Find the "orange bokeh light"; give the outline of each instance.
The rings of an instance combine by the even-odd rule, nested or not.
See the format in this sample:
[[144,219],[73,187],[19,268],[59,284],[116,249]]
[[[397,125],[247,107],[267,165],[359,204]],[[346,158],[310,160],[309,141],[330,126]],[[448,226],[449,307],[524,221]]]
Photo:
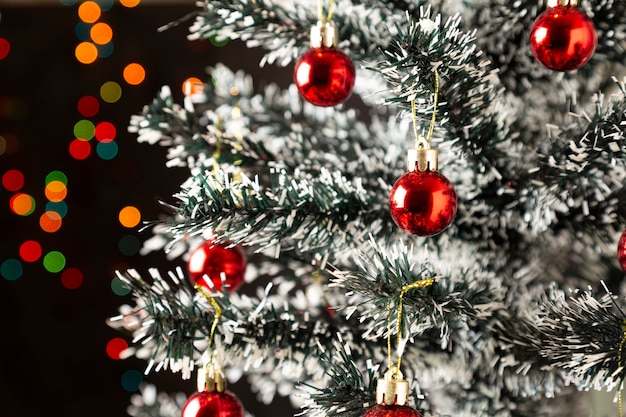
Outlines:
[[108,43],[112,40],[113,34],[112,28],[106,23],[100,22],[93,25],[90,30],[90,36],[93,42],[100,45],[104,45]]
[[14,213],[18,215],[25,216],[32,214],[35,208],[35,202],[34,198],[30,195],[25,193],[16,193],[10,200],[9,204],[11,209]]
[[145,77],[145,70],[143,66],[137,63],[130,63],[124,68],[123,73],[123,77],[126,82],[131,85],[139,85],[144,81]]
[[124,6],[130,8],[135,7],[140,4],[140,0],[119,0],[120,4]]
[[204,86],[202,82],[199,78],[195,77],[189,77],[183,82],[182,87],[182,92],[186,95],[190,95],[199,94],[203,92]]
[[141,213],[136,207],[132,206],[125,206],[119,213],[118,218],[121,225],[127,228],[132,228],[138,225],[141,220]]
[[55,180],[47,184],[45,188],[45,194],[49,201],[54,202],[59,202],[64,200],[67,195],[67,188],[65,184],[61,181]]
[[61,228],[62,224],[62,218],[58,212],[52,211],[47,211],[41,215],[39,221],[40,226],[42,230],[49,233],[53,233],[57,231]]
[[78,11],[78,15],[81,20],[86,23],[94,23],[100,18],[101,14],[101,8],[96,2],[92,1],[85,1],[79,6]]
[[76,59],[80,62],[84,64],[88,64],[92,63],[97,59],[98,55],[98,51],[96,47],[93,43],[89,42],[82,42],[75,47],[75,53]]

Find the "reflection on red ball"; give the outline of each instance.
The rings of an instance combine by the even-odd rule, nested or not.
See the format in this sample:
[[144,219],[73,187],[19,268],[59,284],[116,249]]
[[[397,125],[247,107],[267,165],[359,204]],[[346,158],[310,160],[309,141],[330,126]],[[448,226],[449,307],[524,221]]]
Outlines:
[[352,92],[355,80],[355,68],[349,57],[334,47],[323,47],[312,49],[302,56],[295,65],[294,74],[294,80],[299,92],[304,99],[313,104],[324,107],[337,105],[345,101]]
[[209,290],[212,290],[206,280],[210,280],[217,291],[221,291],[222,283],[221,274],[225,274],[225,282],[229,292],[235,291],[243,284],[247,261],[244,252],[237,246],[232,246],[225,244],[216,244],[209,241],[205,242],[192,252],[188,261],[188,271],[190,279],[193,285],[198,284]]
[[409,406],[403,405],[394,405],[376,404],[365,413],[362,417],[422,417],[422,415],[416,410]]
[[244,412],[243,407],[237,398],[231,393],[227,391],[222,392],[212,391],[214,392],[202,391],[194,394],[189,397],[182,410],[182,417],[244,417]]
[[423,237],[436,235],[448,227],[456,215],[458,203],[456,191],[448,179],[437,171],[410,171],[398,179],[391,191],[389,201],[390,213],[395,223],[408,233]]
[[558,71],[571,71],[579,68],[591,58],[597,45],[597,35],[594,25],[587,15],[577,7],[571,6],[559,6],[546,9],[534,22],[530,35],[530,49],[537,60],[550,69]]

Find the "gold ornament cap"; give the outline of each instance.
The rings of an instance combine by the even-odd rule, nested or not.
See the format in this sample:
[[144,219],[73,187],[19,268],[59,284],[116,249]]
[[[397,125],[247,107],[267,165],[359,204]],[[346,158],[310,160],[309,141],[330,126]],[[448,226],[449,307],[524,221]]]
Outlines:
[[402,372],[398,369],[392,366],[384,375],[384,379],[378,379],[376,393],[376,400],[377,404],[394,405],[407,405],[409,390],[409,385],[408,381],[404,380]]
[[429,146],[421,146],[421,142],[416,148],[410,149],[409,148],[407,157],[408,161],[408,171],[410,172],[417,169],[419,172],[430,171],[438,171],[438,150],[434,148],[430,148]]
[[211,363],[198,370],[197,385],[197,392],[225,392],[226,380],[223,370],[217,365]]
[[330,47],[336,47],[338,42],[338,30],[331,21],[326,22],[318,21],[316,25],[311,28],[310,37],[311,48]]
[[574,7],[578,6],[578,0],[547,0],[547,6],[548,8],[552,8],[562,6],[564,7],[569,6]]

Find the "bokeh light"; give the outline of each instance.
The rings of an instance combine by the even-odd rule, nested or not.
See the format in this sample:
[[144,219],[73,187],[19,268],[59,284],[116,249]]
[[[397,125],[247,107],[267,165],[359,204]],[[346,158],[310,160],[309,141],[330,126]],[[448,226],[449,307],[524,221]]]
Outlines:
[[19,252],[21,259],[26,262],[35,262],[41,257],[42,253],[42,248],[40,244],[36,241],[32,240],[27,240],[20,245]]
[[118,248],[121,253],[126,256],[133,256],[140,252],[141,246],[141,242],[136,236],[132,235],[126,235],[119,239]]
[[16,169],[12,169],[5,172],[2,176],[2,185],[6,190],[13,191],[17,191],[21,189],[24,185],[24,176],[22,172]]
[[17,153],[20,147],[20,141],[18,137],[14,133],[10,132],[4,132],[0,137],[0,154],[5,155],[9,155]]
[[8,55],[10,51],[10,42],[6,39],[2,37],[0,37],[0,60],[1,60],[5,59]]
[[106,160],[112,160],[117,156],[118,152],[118,146],[116,142],[112,141],[106,142],[99,142],[96,147],[96,152],[101,159]]
[[83,2],[78,9],[78,15],[80,19],[84,22],[89,23],[94,23],[100,18],[101,14],[101,8],[96,2],[88,0]]
[[20,278],[23,274],[23,268],[22,263],[18,260],[13,258],[9,258],[0,264],[0,274],[5,280],[10,281],[14,281]]
[[107,11],[111,9],[114,4],[114,0],[96,0],[98,4],[99,4],[102,11]]
[[124,339],[120,338],[113,338],[107,343],[106,348],[106,352],[108,356],[112,359],[117,360],[121,360],[121,355],[128,347],[128,343]]
[[67,194],[67,187],[63,182],[54,180],[47,184],[44,191],[47,199],[51,202],[58,202],[62,201],[66,198]]
[[140,2],[140,0],[119,0],[120,4],[126,7],[131,8],[138,6]]
[[126,391],[131,392],[137,391],[143,382],[143,375],[139,371],[133,370],[128,370],[122,375],[121,380],[121,385]]
[[89,41],[91,40],[90,36],[90,32],[92,25],[88,23],[82,22],[84,21],[81,21],[77,22],[74,28],[74,33],[77,39],[81,41]]
[[110,26],[106,23],[102,22],[98,22],[93,25],[90,30],[90,37],[92,41],[96,44],[100,45],[104,45],[108,43],[112,40],[113,35],[113,31]]
[[83,274],[79,269],[75,268],[67,268],[62,272],[61,279],[61,284],[67,289],[73,290],[78,288],[82,285],[83,281]]
[[120,296],[124,296],[128,295],[131,291],[127,284],[126,284],[116,276],[111,281],[111,289],[114,294]]
[[115,103],[120,99],[122,94],[122,90],[119,84],[113,81],[108,81],[101,86],[100,91],[100,95],[103,101],[110,103]]
[[75,56],[77,60],[81,63],[86,64],[90,64],[94,62],[98,57],[98,50],[94,44],[90,42],[81,42],[76,46],[75,51]]
[[137,226],[141,220],[141,215],[140,210],[133,206],[126,206],[120,210],[118,217],[119,221],[121,225],[127,228],[133,228]]
[[66,263],[66,259],[64,255],[59,251],[50,251],[44,256],[43,261],[44,268],[49,272],[53,273],[57,273],[61,271],[65,268]]
[[79,0],[59,0],[62,5],[67,6],[71,6],[75,5],[78,1]]
[[85,95],[79,99],[77,106],[79,113],[84,117],[93,117],[98,113],[100,105],[98,100],[96,97],[89,95]]
[[90,120],[82,119],[74,124],[73,131],[75,138],[80,139],[87,140],[91,140],[94,136],[95,132],[95,128],[94,124]]
[[219,39],[217,35],[216,35],[209,37],[209,42],[214,46],[218,47],[222,47],[228,44],[230,40],[231,39],[227,38]]
[[81,139],[74,139],[69,146],[69,152],[72,157],[77,160],[84,160],[90,155],[91,151],[91,146],[89,142]]
[[67,215],[68,211],[68,207],[66,203],[64,201],[54,202],[50,202],[50,201],[46,203],[45,210],[48,211],[52,211],[56,212],[63,218]]
[[123,73],[123,77],[126,82],[131,85],[139,85],[144,81],[145,77],[145,70],[143,66],[137,63],[130,63],[124,68]]
[[66,185],[67,185],[67,177],[65,173],[61,171],[57,170],[55,170],[50,172],[46,175],[45,182],[46,185],[53,181],[59,181]]
[[106,58],[112,55],[112,54],[114,50],[114,46],[113,42],[110,42],[103,45],[96,45],[98,52],[98,57],[102,58]]
[[204,89],[204,85],[200,79],[196,77],[189,77],[183,82],[182,86],[182,90],[183,94],[188,95],[193,95],[202,93]]
[[62,218],[60,214],[54,211],[46,211],[41,215],[39,221],[40,227],[44,232],[52,233],[57,232],[61,228],[62,224]]
[[109,122],[106,121],[98,123],[95,127],[95,136],[98,141],[103,142],[109,142],[115,139],[117,131],[115,126]]
[[34,199],[31,195],[24,193],[17,193],[10,198],[9,204],[12,211],[16,214],[22,216],[27,216],[33,213],[35,209],[36,204]]

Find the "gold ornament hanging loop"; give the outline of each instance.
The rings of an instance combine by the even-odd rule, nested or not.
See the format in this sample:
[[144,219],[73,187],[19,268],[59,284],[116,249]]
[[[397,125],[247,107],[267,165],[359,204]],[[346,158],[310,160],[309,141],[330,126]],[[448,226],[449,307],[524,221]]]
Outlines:
[[[212,295],[203,287],[199,285],[195,285],[195,289],[202,295],[204,296],[207,301],[211,304],[215,311],[214,319],[211,328],[208,340],[208,345],[210,348],[213,344],[214,336],[216,328],[222,316],[223,312],[221,308]],[[211,354],[211,359],[213,356]]]
[[323,23],[326,23],[331,21],[334,4],[334,0],[330,0],[327,16],[324,16],[323,5],[323,0],[318,0],[318,20]]

